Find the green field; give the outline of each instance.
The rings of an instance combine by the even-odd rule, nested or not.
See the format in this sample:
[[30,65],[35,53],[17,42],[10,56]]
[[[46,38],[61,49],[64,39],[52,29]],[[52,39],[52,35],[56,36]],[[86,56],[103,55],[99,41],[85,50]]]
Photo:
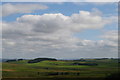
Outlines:
[[[36,63],[28,63],[28,60],[15,61],[11,62],[3,62],[2,66],[3,66],[2,72],[3,78],[105,78],[115,73],[118,73],[118,60],[116,59],[85,59],[85,61],[78,61],[66,60],[48,61],[50,60],[43,61]],[[80,64],[78,63],[83,64],[98,64],[96,65],[77,65],[74,63]]]

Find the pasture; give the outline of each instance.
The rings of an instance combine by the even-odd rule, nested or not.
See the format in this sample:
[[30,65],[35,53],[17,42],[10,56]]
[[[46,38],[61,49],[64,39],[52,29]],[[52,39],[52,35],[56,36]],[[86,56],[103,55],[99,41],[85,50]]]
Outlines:
[[3,62],[2,66],[3,66],[2,72],[3,80],[9,78],[32,78],[30,79],[35,78],[42,78],[44,79],[49,78],[53,80],[57,78],[57,80],[61,78],[64,78],[66,80],[69,78],[69,80],[72,79],[76,79],[76,80],[80,78],[90,78],[88,79],[96,78],[100,78],[104,79],[113,74],[118,73],[118,68],[119,70],[118,64],[118,60],[116,59],[86,59],[82,61],[76,60],[61,60],[53,61],[47,60],[36,63],[28,63],[29,60],[24,60],[8,62]]

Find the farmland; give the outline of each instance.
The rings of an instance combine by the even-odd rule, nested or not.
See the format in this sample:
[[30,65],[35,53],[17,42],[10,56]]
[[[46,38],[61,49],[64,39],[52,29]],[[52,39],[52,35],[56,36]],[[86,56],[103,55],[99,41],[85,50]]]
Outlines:
[[46,60],[35,63],[28,63],[29,60],[12,61],[10,62],[3,62],[3,68],[2,70],[3,80],[5,79],[16,78],[32,78],[30,79],[37,78],[41,78],[45,79],[48,78],[52,80],[56,79],[57,77],[57,80],[61,78],[65,79],[65,80],[69,79],[68,80],[72,79],[76,80],[82,78],[100,78],[104,79],[112,75],[113,74],[118,73],[118,59],[85,59],[83,60]]

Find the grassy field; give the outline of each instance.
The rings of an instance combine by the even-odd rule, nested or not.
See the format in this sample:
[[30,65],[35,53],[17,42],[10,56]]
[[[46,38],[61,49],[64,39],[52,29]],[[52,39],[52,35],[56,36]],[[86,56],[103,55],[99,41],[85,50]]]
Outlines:
[[[65,61],[60,60],[54,61],[43,61],[36,63],[28,63],[28,60],[24,60],[11,62],[3,62],[2,66],[3,66],[2,72],[3,78],[53,78],[52,80],[54,80],[54,78],[71,78],[71,79],[76,78],[76,80],[79,78],[105,78],[113,74],[118,72],[118,60],[116,59],[85,59],[85,61],[69,61],[71,60]],[[74,63],[90,64],[93,63],[98,65],[77,65]],[[66,80],[68,79],[64,79]]]

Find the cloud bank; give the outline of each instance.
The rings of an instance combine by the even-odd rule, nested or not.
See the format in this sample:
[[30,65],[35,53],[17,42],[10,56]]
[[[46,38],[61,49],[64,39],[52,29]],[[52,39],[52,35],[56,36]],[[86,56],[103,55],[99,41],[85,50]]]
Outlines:
[[117,37],[114,36],[117,35],[117,32],[113,31],[114,32],[108,32],[103,35],[105,36],[100,36],[106,40],[93,41],[91,40],[84,40],[73,36],[75,33],[80,32],[87,29],[99,29],[104,27],[105,25],[110,24],[118,20],[117,19],[117,18],[113,16],[109,17],[103,17],[99,15],[98,16],[95,12],[81,11],[79,13],[75,13],[70,16],[66,16],[60,13],[53,14],[33,15],[24,15],[16,19],[16,21],[12,22],[3,22],[3,30],[2,28],[3,34],[3,55],[11,55],[8,57],[13,57],[15,56],[20,57],[31,58],[39,56],[40,57],[45,56],[49,57],[64,58],[70,58],[89,57],[108,57],[112,56],[116,58],[117,54],[116,55],[112,52],[115,52],[117,47],[117,42],[116,44]]

